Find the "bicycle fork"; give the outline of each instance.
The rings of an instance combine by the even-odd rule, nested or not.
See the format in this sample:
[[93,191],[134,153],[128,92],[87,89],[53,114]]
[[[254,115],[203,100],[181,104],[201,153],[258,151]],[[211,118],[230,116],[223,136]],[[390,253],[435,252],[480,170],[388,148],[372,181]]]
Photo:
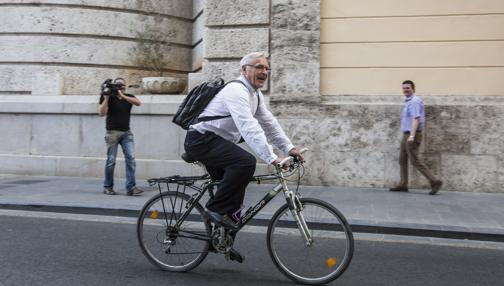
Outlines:
[[293,193],[292,191],[288,190],[287,185],[283,181],[284,193],[285,197],[290,210],[292,215],[295,220],[299,230],[301,234],[304,239],[306,246],[310,247],[313,243],[312,235],[309,229],[302,213],[303,207],[298,195]]
[[302,212],[303,208],[302,205],[297,196],[294,196],[294,202],[293,200],[294,207],[295,208],[290,211],[295,219],[298,226],[298,228],[301,234],[305,240],[306,246],[310,247],[313,243],[313,240],[312,235],[307,225]]

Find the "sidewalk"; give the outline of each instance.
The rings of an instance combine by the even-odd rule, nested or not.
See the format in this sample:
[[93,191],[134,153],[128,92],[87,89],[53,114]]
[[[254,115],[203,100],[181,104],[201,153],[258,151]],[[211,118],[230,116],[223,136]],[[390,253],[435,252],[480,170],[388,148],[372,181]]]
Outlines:
[[[335,206],[346,216],[355,232],[359,232],[468,239],[504,242],[504,194],[481,193],[441,192],[434,196],[427,195],[428,190],[411,190],[407,193],[392,193],[384,189],[300,186],[300,190],[304,197],[314,197],[329,202]],[[135,216],[147,200],[156,194],[157,190],[148,186],[144,180],[136,183],[147,191],[141,196],[128,198],[122,188],[125,180],[116,180],[118,196],[107,196],[102,193],[102,179],[93,178],[17,176],[0,175],[0,209],[14,209],[76,213]],[[256,204],[273,185],[251,184],[247,192],[245,202],[246,207]],[[285,200],[279,195],[256,216],[255,223],[264,225],[271,216]]]

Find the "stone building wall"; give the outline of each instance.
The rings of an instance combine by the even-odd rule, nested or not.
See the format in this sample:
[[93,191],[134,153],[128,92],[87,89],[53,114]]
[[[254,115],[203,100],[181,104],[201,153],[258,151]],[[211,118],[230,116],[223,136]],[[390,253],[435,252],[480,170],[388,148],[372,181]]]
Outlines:
[[[207,79],[218,75],[230,80],[238,74],[238,61],[241,56],[252,51],[264,51],[268,54],[272,71],[265,93],[269,94],[270,106],[295,144],[310,147],[308,170],[304,183],[328,185],[370,187],[390,187],[399,180],[398,154],[400,141],[399,120],[403,98],[396,92],[389,94],[369,94],[363,92],[353,96],[338,94],[322,96],[320,82],[320,1],[304,0],[234,1],[221,5],[221,1],[208,0],[206,15],[207,29],[205,55],[202,72],[198,76]],[[497,93],[493,96],[461,93],[465,96],[454,94],[423,96],[426,104],[427,120],[422,155],[435,173],[444,179],[444,190],[498,192],[504,192],[504,150],[503,146],[504,130],[500,124],[504,108],[504,94]],[[428,187],[427,180],[410,167],[411,187]],[[359,85],[364,85],[363,90],[371,90],[364,79],[355,81],[354,90],[359,90]],[[339,78],[326,77],[322,80],[329,85],[340,82]],[[485,86],[485,90],[496,91],[501,90],[495,82],[490,82],[491,86]],[[499,6],[499,2],[488,0],[484,6]],[[356,6],[352,1],[331,1]],[[369,85],[375,84],[375,78],[369,78]],[[437,5],[431,1],[429,7]],[[354,76],[360,79],[358,71]]]
[[[96,6],[109,5],[102,13],[116,13],[115,19],[122,19],[118,9],[140,15],[138,23],[157,25],[149,20],[172,21],[190,28],[190,34],[178,34],[183,47],[187,46],[189,60],[182,62],[188,67],[177,71],[195,71],[189,74],[190,85],[218,76],[231,79],[239,75],[238,61],[245,53],[263,50],[269,57],[272,71],[268,85],[264,89],[271,108],[294,143],[309,148],[306,183],[339,186],[388,187],[399,179],[398,153],[400,136],[399,125],[402,97],[394,94],[321,94],[320,75],[320,0],[223,0],[167,1],[174,6],[178,3],[186,8],[167,5],[156,7],[160,1],[103,1],[95,0],[67,1],[45,0],[38,7],[30,1],[0,1],[0,30],[0,38],[7,48],[11,55],[17,49],[27,54],[26,62],[19,56],[0,58],[0,89],[5,95],[0,95],[0,173],[88,176],[102,176],[104,153],[103,133],[104,119],[96,116],[96,96],[40,96],[22,95],[31,91],[32,82],[21,79],[31,77],[31,71],[59,71],[71,79],[73,73],[84,79],[83,83],[63,84],[65,93],[89,94],[93,76],[101,79],[115,72],[124,73],[127,69],[100,68],[81,63],[78,67],[49,63],[54,58],[58,59],[58,48],[69,45],[76,52],[62,57],[92,63],[94,55],[104,57],[100,52],[85,55],[88,42],[84,36],[73,39],[61,35],[58,47],[44,44],[47,31],[34,32],[35,22],[49,21],[40,28],[58,27],[68,29],[76,25],[60,25],[55,17],[36,18],[22,30],[6,25],[5,9],[40,9],[39,13],[54,13],[58,9],[67,9],[77,20],[81,13],[93,12]],[[422,153],[427,163],[445,182],[444,190],[504,192],[504,130],[503,126],[504,94],[486,95],[422,95],[426,104],[427,122]],[[145,104],[133,110],[132,127],[136,137],[139,179],[176,173],[187,174],[199,171],[179,160],[184,132],[169,122],[182,96],[139,96]],[[49,56],[40,58],[22,44],[33,33],[36,41]],[[151,12],[174,8],[180,16],[156,18]],[[411,169],[412,187],[426,187],[426,180]],[[114,40],[93,36],[93,41],[117,41],[125,37],[123,29],[117,29]],[[124,51],[119,48],[112,59],[122,66]],[[132,63],[131,77],[144,75],[144,70]],[[58,88],[58,81],[49,81],[51,73],[36,76],[43,83],[51,82]],[[90,5],[89,10],[72,6],[74,2],[80,5]],[[124,173],[119,169],[116,175],[120,176]],[[30,22],[35,15],[24,19]],[[67,19],[64,12],[60,19]]]

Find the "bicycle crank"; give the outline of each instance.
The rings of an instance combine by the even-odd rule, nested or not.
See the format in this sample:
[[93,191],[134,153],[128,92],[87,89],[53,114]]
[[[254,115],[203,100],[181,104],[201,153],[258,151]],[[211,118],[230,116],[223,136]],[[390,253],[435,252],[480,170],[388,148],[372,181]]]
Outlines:
[[217,252],[220,253],[224,254],[229,253],[229,252],[232,247],[233,243],[233,239],[228,230],[223,227],[220,227],[215,229],[212,235],[212,245]]

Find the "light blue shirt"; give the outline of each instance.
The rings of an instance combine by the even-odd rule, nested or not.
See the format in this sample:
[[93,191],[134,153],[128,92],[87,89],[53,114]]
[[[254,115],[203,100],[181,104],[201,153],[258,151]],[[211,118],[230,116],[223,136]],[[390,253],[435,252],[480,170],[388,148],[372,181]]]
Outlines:
[[413,120],[413,119],[418,118],[420,119],[420,123],[417,130],[423,130],[425,125],[425,114],[423,101],[418,97],[414,94],[409,97],[406,97],[401,117],[401,132],[410,132]]

